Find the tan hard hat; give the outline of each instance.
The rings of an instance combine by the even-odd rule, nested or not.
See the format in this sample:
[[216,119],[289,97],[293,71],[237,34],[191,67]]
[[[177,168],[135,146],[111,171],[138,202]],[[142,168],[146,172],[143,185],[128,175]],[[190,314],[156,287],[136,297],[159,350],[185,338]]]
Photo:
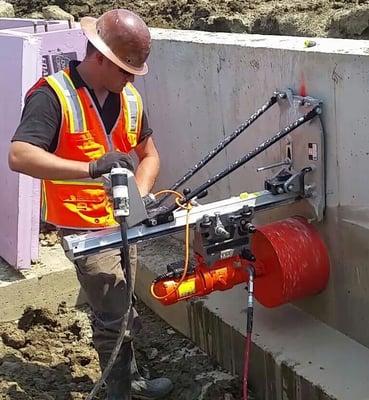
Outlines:
[[82,18],[80,22],[82,30],[88,39],[94,46],[99,51],[111,61],[121,68],[135,75],[144,75],[149,71],[146,62],[145,62],[150,52],[151,42],[150,32],[144,21],[137,14],[125,9],[115,9],[105,13],[99,18],[86,17]]

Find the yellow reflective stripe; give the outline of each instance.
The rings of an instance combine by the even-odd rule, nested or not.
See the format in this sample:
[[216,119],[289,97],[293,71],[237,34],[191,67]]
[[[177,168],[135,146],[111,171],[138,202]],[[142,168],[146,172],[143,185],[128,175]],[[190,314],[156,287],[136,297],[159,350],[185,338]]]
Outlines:
[[[137,115],[137,111],[134,107],[134,104],[132,107],[132,97],[130,94],[129,90],[126,86],[123,91],[123,96],[124,94],[126,108],[127,112],[126,125],[127,132],[128,134],[132,133],[132,126],[136,127]],[[135,119],[133,120],[135,121],[132,121],[133,116]],[[135,112],[134,117],[133,112]]]
[[60,71],[50,77],[48,81],[52,87],[53,87],[61,101],[68,111],[69,115],[69,132],[72,133],[78,132],[82,132],[87,130],[87,123],[83,106],[81,100],[75,87],[70,77],[66,71]]
[[143,110],[143,106],[141,97],[139,93],[131,83],[128,83],[123,90],[122,95],[123,93],[124,101],[125,105],[124,112],[126,127],[126,132],[128,140],[132,147],[134,147],[137,145],[138,139],[141,129],[142,118]]
[[138,123],[137,130],[138,128],[137,134],[140,134],[141,130],[142,119],[143,111],[143,104],[141,96],[136,89],[132,86],[136,95],[137,107],[138,119]]
[[46,194],[45,181],[42,181],[41,196],[41,217],[42,221],[46,221],[47,219],[47,199]]
[[103,184],[101,181],[87,180],[50,180],[51,183],[58,185],[80,185],[99,186],[103,186]]
[[59,100],[61,101],[62,109],[68,111],[68,116],[69,128],[70,132],[75,132],[74,115],[71,105],[64,93],[64,89],[53,75],[50,75],[45,78],[50,85],[54,90],[58,96]]
[[[82,105],[82,103],[79,96],[76,94],[77,99],[79,104],[81,114],[82,122],[82,130],[85,131],[87,130],[87,124],[84,109]],[[71,86],[75,89],[75,88],[71,79],[69,75],[65,73],[66,74],[64,74],[66,78],[70,83]]]
[[138,133],[139,125],[140,109],[139,111],[140,105],[140,96],[131,83],[127,83],[123,91],[126,100],[126,104],[128,113],[128,118],[127,122],[128,124],[127,131],[130,133]]

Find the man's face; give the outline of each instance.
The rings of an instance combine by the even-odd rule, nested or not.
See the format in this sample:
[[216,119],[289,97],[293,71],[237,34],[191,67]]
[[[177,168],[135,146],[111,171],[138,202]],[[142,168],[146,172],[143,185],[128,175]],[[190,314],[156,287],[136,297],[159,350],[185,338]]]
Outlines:
[[128,82],[134,82],[134,75],[120,68],[108,59],[105,56],[102,65],[101,64],[102,70],[102,78],[105,89],[111,92],[116,93],[120,93]]

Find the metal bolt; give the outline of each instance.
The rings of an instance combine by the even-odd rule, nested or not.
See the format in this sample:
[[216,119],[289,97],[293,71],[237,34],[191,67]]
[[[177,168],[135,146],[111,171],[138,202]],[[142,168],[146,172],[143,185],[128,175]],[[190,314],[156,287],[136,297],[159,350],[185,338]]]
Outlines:
[[206,214],[204,215],[203,216],[203,222],[206,223],[210,222],[210,216]]
[[305,185],[304,192],[305,190],[305,196],[308,197],[312,197],[314,194],[314,185]]
[[277,189],[277,193],[281,194],[285,192],[284,191],[282,187],[278,187]]
[[150,219],[149,221],[151,226],[156,226],[157,224],[157,220],[155,219]]
[[250,223],[248,227],[248,232],[251,233],[255,233],[256,231],[256,227]]
[[288,191],[292,191],[294,187],[293,183],[292,185],[291,183],[289,186],[288,184],[288,188],[287,186]]

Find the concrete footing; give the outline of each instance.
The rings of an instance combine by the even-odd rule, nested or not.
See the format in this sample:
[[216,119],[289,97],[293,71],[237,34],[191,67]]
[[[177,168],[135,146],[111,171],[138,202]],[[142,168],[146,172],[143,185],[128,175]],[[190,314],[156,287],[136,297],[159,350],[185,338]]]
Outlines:
[[13,269],[0,259],[0,302],[1,306],[0,317],[0,322],[15,320],[20,318],[25,308],[29,306],[40,307],[46,307],[55,312],[59,304],[64,301],[70,307],[84,303],[85,299],[79,285],[73,264],[66,258],[62,249],[60,246],[40,247],[40,261],[29,270],[18,272]]
[[[258,305],[255,310],[253,342],[251,361],[250,380],[254,390],[261,400],[364,400],[369,398],[369,349],[361,345],[291,305],[287,305],[276,309],[266,309]],[[181,333],[189,337],[221,364],[228,371],[241,375],[243,367],[244,336],[246,328],[246,316],[245,312],[246,294],[244,286],[240,285],[229,291],[214,293],[206,298],[165,307],[152,298],[149,289],[152,279],[165,269],[168,263],[181,259],[183,252],[183,243],[173,238],[164,238],[140,245],[139,253],[139,267],[136,283],[136,291],[139,297],[160,316]],[[33,270],[22,275],[16,273],[2,264],[0,268],[0,301],[2,305],[0,321],[17,320],[26,306],[47,307],[55,311],[59,303],[64,301],[70,306],[83,303],[85,299],[81,293],[73,265],[65,258],[61,247],[41,248],[41,261]]]

